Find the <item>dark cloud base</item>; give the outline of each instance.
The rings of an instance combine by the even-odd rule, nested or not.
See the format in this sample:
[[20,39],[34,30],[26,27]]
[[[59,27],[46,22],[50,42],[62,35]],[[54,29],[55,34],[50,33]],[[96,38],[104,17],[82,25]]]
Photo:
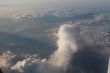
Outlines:
[[108,65],[108,60],[109,60],[108,56],[103,55],[92,50],[94,48],[92,47],[93,48],[90,47],[86,48],[88,47],[84,47],[84,49],[82,49],[76,52],[73,57],[71,61],[71,64],[69,65],[71,65],[67,71],[67,73],[107,73]]

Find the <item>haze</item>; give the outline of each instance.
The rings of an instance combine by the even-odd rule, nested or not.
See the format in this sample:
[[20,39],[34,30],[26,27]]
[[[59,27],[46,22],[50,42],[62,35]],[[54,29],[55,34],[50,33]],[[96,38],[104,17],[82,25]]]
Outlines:
[[79,4],[77,5],[81,4],[90,3],[94,3],[101,4],[110,2],[109,0],[0,0],[0,4],[27,4],[32,3],[43,4],[41,3],[45,4],[47,3],[50,4]]

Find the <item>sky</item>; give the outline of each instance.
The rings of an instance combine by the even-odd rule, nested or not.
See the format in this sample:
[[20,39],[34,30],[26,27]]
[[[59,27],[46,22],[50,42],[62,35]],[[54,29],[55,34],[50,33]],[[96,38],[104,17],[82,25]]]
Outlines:
[[75,2],[79,3],[83,3],[84,1],[84,3],[89,2],[99,2],[97,3],[102,2],[110,2],[109,0],[0,0],[0,4],[20,4],[24,3],[22,4],[29,3],[71,3],[69,2],[77,3]]
[[19,5],[20,7],[20,4],[24,5],[28,4],[27,5],[31,4],[29,5],[34,5],[34,7],[41,8],[41,7],[45,7],[50,8],[51,7],[52,8],[56,7],[54,8],[65,7],[69,7],[67,6],[72,7],[76,7],[74,6],[78,7],[76,6],[83,7],[91,7],[95,6],[94,7],[99,6],[103,7],[102,6],[106,7],[104,6],[109,7],[110,3],[110,0],[0,0],[0,6],[7,5]]
[[0,4],[16,4],[21,3],[19,4],[24,3],[29,3],[36,2],[36,0],[0,0]]
[[49,2],[52,1],[50,2],[56,1],[54,0],[53,1],[51,0],[45,0],[47,1],[41,0],[0,0],[0,4],[16,4],[29,3],[42,3]]
[[31,4],[31,5],[35,4],[35,7],[60,7],[73,6],[80,6],[80,7],[84,6],[88,7],[87,5],[91,6],[89,7],[93,6],[109,6],[110,4],[110,0],[0,0],[0,6],[7,5],[17,5],[24,4],[22,5]]

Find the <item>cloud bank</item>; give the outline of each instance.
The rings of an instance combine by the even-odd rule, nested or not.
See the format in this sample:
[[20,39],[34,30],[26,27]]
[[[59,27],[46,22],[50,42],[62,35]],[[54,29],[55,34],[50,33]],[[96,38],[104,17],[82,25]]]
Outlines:
[[57,47],[58,47],[55,52],[52,55],[51,54],[49,59],[43,58],[43,59],[41,58],[37,55],[32,55],[25,58],[22,60],[16,62],[18,63],[13,64],[9,62],[15,57],[17,56],[15,55],[10,52],[9,51],[3,54],[0,58],[0,60],[4,60],[0,62],[4,62],[2,63],[0,63],[1,66],[4,67],[6,66],[9,70],[10,68],[9,73],[13,72],[14,73],[18,72],[23,73],[31,73],[29,72],[36,73],[64,73],[66,69],[66,68],[69,64],[73,53],[77,51],[77,46],[75,42],[74,35],[73,30],[74,32],[74,27],[73,25],[63,24],[65,25],[61,25],[58,31],[57,38],[58,36]]

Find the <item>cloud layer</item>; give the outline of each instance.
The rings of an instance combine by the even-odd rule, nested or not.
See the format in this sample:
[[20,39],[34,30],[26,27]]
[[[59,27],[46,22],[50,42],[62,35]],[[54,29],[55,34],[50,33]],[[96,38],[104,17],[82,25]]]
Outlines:
[[68,66],[69,64],[73,53],[77,51],[77,47],[74,37],[74,27],[73,25],[65,24],[63,25],[61,25],[58,31],[57,38],[58,36],[57,47],[58,47],[55,52],[52,55],[51,54],[49,59],[43,58],[43,59],[41,58],[37,55],[33,55],[23,58],[25,59],[20,60],[15,63],[12,63],[12,59],[13,61],[16,56],[17,58],[17,56],[13,54],[9,51],[3,54],[0,58],[1,61],[0,66],[2,67],[6,67],[6,70],[8,67],[9,71],[8,69],[9,72],[14,72],[14,73],[18,72],[23,73],[31,73],[29,72],[36,73],[64,73],[64,72]]

